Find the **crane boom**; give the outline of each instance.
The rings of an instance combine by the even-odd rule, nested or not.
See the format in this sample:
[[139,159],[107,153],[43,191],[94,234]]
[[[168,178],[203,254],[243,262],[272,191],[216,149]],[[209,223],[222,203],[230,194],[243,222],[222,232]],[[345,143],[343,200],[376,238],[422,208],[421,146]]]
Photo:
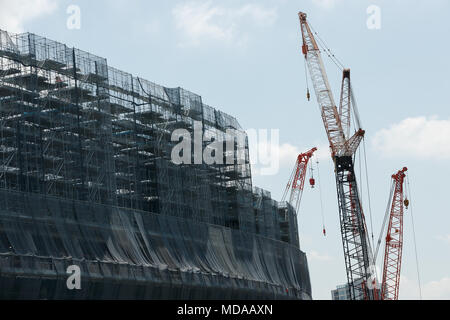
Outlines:
[[302,195],[304,187],[305,179],[307,172],[308,164],[310,159],[313,155],[317,148],[313,148],[307,152],[300,154],[297,158],[296,163],[285,190],[281,201],[285,201],[287,196],[290,190],[289,202],[296,210],[296,214],[298,214]]
[[[364,215],[360,201],[354,168],[353,157],[364,135],[365,131],[359,128],[352,137],[348,138],[344,129],[349,133],[352,92],[350,82],[350,70],[344,70],[342,90],[340,109],[339,113],[335,104],[326,73],[319,48],[307,20],[307,14],[299,12],[300,23],[303,42],[302,51],[305,57],[313,84],[323,121],[330,145],[335,166],[336,182],[339,208],[340,224],[348,284],[351,299],[374,299],[374,291],[368,290],[367,284],[371,283],[372,275],[373,257],[368,236]],[[346,122],[343,126],[342,118]]]
[[340,101],[339,112],[339,116],[341,120],[343,130],[346,137],[348,137],[350,133],[351,119],[351,97],[350,74],[350,70],[346,69],[343,73]]
[[390,200],[391,205],[389,222],[387,232],[385,248],[385,252],[381,293],[381,300],[398,300],[402,256],[403,242],[403,223],[404,201],[404,193],[403,186],[407,168],[405,167],[396,174],[392,175],[393,183],[393,192],[392,197]]
[[310,76],[311,77],[323,120],[330,145],[333,155],[337,155],[340,150],[342,150],[345,142],[345,138],[338,112],[324,67],[319,48],[316,41],[306,20],[306,14],[302,13],[299,13],[303,43],[302,50],[308,63],[307,63]]

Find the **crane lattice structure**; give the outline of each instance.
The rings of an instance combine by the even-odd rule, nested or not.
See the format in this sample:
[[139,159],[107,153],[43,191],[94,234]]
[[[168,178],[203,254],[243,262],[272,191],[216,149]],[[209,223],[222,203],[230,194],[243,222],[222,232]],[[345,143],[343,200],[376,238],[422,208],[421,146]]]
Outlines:
[[300,154],[297,158],[296,163],[290,177],[283,195],[282,201],[285,201],[290,190],[289,203],[294,207],[297,215],[298,215],[301,200],[304,188],[304,185],[309,161],[313,155],[317,150],[317,148],[313,148],[307,152]]
[[[308,23],[306,14],[299,11],[299,16],[303,43],[302,48],[306,61],[329,142],[333,161],[335,165],[336,183],[339,207],[340,225],[345,260],[347,277],[351,299],[363,298],[374,299],[374,293],[367,284],[372,284],[374,262],[363,211],[359,195],[354,166],[354,156],[365,133],[360,127],[352,92],[350,78],[350,69],[344,69],[343,73],[341,95],[339,110],[336,106],[325,69],[318,44]],[[357,128],[351,137],[350,130],[352,110],[355,117]],[[363,285],[356,285],[357,281]]]
[[389,220],[385,242],[385,250],[381,292],[381,300],[398,300],[400,279],[400,274],[402,261],[403,241],[403,221],[404,207],[408,207],[410,201],[405,197],[404,188],[404,182],[406,175],[407,168],[405,167],[392,176],[392,189],[391,196],[389,200],[390,207],[389,216]]

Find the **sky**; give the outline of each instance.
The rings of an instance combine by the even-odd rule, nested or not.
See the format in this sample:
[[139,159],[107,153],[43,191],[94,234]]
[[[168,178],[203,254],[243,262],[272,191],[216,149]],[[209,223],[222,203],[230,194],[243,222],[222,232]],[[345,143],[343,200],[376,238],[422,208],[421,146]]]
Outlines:
[[[13,32],[32,32],[108,59],[109,65],[168,87],[181,87],[201,95],[204,102],[236,117],[245,129],[276,129],[279,133],[280,169],[273,175],[260,175],[255,165],[253,184],[271,191],[273,198],[280,200],[298,153],[317,147],[320,173],[319,187],[305,189],[298,215],[301,249],[307,253],[314,299],[331,299],[331,289],[346,282],[332,160],[328,154],[328,143],[316,100],[307,101],[304,62],[300,49],[301,44],[298,11],[306,11],[310,23],[344,65],[352,69],[352,81],[363,127],[366,131],[365,145],[367,157],[368,180],[361,169],[363,205],[370,229],[377,241],[388,199],[392,174],[407,165],[411,194],[411,207],[405,214],[405,228],[400,299],[419,299],[419,277],[423,299],[450,299],[450,220],[448,200],[450,173],[450,110],[447,95],[450,89],[449,70],[450,1],[444,0],[302,0],[216,1],[72,0],[0,0],[0,28]],[[341,71],[324,55],[325,66],[335,98],[339,97]],[[327,236],[322,236],[322,218],[319,193],[321,191]],[[417,245],[418,266],[416,262],[413,228]],[[367,185],[370,190],[370,202],[367,194]],[[258,145],[249,145],[254,151]]]

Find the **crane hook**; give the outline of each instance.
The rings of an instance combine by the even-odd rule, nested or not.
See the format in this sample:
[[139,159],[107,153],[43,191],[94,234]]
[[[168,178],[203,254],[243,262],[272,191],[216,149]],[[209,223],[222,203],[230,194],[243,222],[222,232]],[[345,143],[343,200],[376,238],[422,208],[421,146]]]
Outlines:
[[310,170],[311,174],[311,178],[309,180],[310,185],[313,190],[315,187],[314,171],[313,167],[311,165]]

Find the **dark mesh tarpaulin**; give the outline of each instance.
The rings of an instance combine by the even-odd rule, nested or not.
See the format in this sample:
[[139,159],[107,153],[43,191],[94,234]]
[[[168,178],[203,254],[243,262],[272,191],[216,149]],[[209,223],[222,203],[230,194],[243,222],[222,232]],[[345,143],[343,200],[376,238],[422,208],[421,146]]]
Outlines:
[[[309,277],[305,255],[296,247],[283,242],[219,226],[210,225],[179,218],[93,204],[89,204],[9,191],[0,191],[0,297],[18,299],[93,299],[161,299],[174,298],[195,299],[310,298]],[[81,268],[82,290],[67,290],[67,267],[71,265],[77,265]]]
[[[274,201],[269,192],[253,187],[247,135],[235,118],[203,103],[201,96],[180,88],[166,88],[109,66],[106,59],[31,33],[13,34],[0,30],[0,299],[161,299],[176,298],[193,299],[310,298],[311,292],[306,255],[300,250],[296,214],[291,205]],[[180,128],[184,136],[193,137],[192,152],[183,150],[184,163],[173,161],[173,150],[180,141],[174,134]],[[69,290],[66,284],[68,266],[78,266],[81,270],[81,290]],[[196,161],[196,149],[214,154],[216,162]],[[212,140],[223,149],[211,147]]]

